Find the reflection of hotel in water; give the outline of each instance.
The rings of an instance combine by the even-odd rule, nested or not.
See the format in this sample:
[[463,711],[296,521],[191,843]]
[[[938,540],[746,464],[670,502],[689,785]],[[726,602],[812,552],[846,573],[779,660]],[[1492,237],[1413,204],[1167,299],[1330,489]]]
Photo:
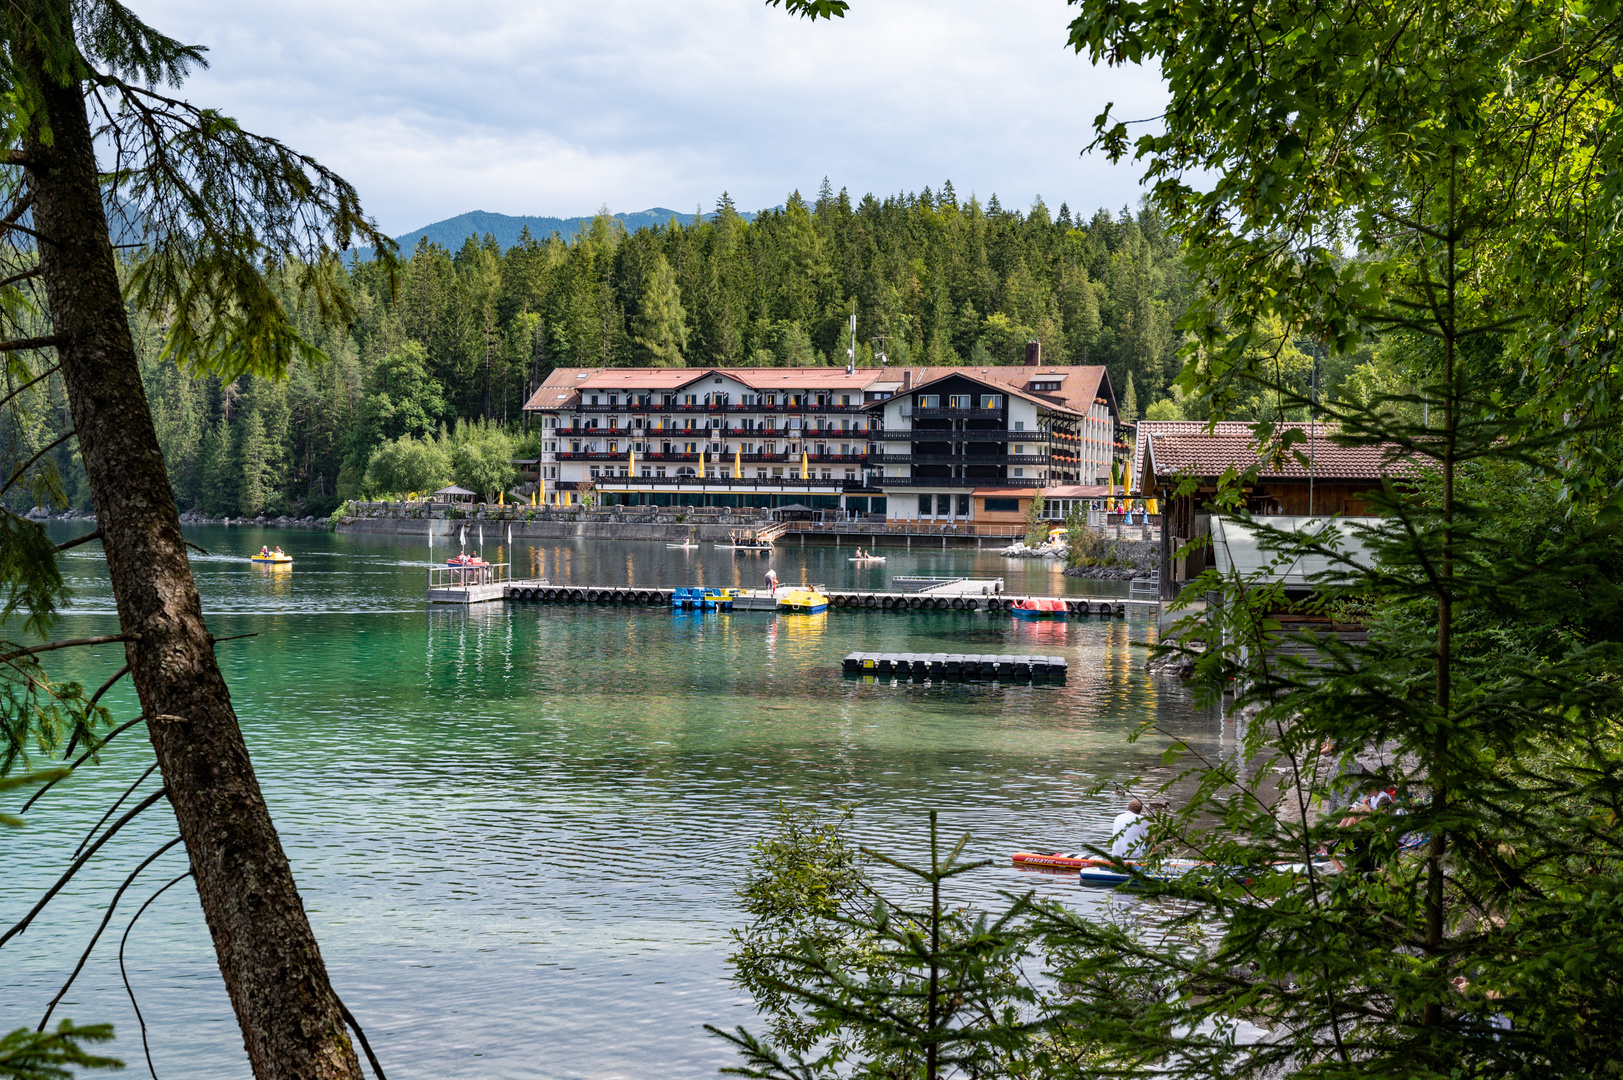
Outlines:
[[805,506],[814,509],[883,514],[889,519],[1016,524],[1038,490],[1051,501],[1102,496],[1116,451],[1116,400],[1103,366],[1042,366],[1035,342],[1023,367],[556,369],[525,405],[526,417],[543,428],[543,456],[535,462],[542,501],[549,505],[574,505],[588,489],[605,504],[737,507]]

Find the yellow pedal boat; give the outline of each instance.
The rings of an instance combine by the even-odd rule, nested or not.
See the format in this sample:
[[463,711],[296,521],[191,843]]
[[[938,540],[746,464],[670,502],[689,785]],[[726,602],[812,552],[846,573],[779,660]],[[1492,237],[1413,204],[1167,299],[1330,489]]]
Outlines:
[[790,613],[814,614],[828,611],[829,598],[815,589],[800,587],[795,587],[782,592],[779,597],[777,607],[779,611]]

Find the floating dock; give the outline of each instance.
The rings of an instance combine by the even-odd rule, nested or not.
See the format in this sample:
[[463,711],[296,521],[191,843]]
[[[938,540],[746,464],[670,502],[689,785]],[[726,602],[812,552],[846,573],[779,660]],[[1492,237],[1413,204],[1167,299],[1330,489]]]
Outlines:
[[861,676],[887,676],[954,680],[1003,679],[1065,679],[1069,664],[1064,657],[1002,654],[892,653],[852,652],[842,660],[843,674]]
[[[916,611],[922,610],[1007,612],[1026,596],[1004,594],[978,595],[939,595],[885,591],[862,591],[821,588],[829,598],[831,610]],[[616,586],[572,586],[514,581],[499,598],[511,601],[571,604],[670,607],[672,588],[647,588]],[[1125,616],[1130,607],[1158,609],[1159,603],[1111,598],[1064,598],[1067,616]],[[734,594],[733,610],[776,610],[776,600],[768,590],[747,590]]]

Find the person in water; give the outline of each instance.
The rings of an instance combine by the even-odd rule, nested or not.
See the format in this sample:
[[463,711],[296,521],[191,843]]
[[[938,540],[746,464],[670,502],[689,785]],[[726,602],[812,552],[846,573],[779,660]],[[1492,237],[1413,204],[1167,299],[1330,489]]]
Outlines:
[[1138,799],[1131,799],[1127,805],[1126,811],[1116,817],[1112,823],[1110,850],[1112,857],[1126,861],[1135,861],[1148,853],[1148,825],[1143,813],[1143,805]]

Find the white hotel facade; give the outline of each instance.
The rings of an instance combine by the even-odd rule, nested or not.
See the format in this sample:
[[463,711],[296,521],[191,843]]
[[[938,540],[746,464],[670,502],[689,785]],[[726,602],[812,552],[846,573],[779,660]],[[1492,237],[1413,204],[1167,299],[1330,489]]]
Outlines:
[[803,504],[816,509],[885,514],[888,519],[1011,522],[1039,490],[1052,501],[1102,495],[1112,459],[1126,451],[1116,443],[1117,407],[1103,367],[1029,364],[1017,368],[561,368],[553,371],[525,405],[527,421],[542,428],[543,455],[536,463],[542,500],[549,505],[576,505],[589,490],[603,504],[767,507]]

